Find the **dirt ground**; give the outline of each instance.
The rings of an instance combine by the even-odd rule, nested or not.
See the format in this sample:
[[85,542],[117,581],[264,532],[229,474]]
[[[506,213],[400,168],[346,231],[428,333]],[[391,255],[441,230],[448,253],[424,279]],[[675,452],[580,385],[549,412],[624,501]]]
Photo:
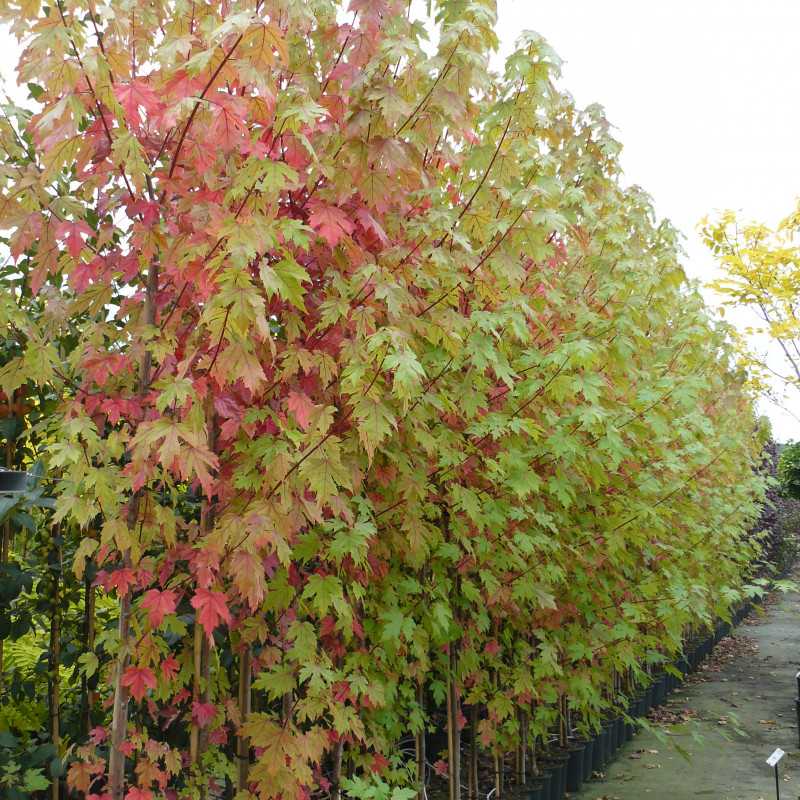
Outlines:
[[697,673],[671,695],[666,706],[656,711],[649,722],[654,730],[643,730],[621,749],[605,775],[590,782],[575,797],[581,800],[689,800],[694,797],[715,800],[770,800],[776,797],[774,774],[765,761],[777,746],[787,753],[779,765],[780,800],[800,800],[800,750],[795,709],[796,686],[795,675],[800,667],[800,595],[790,594],[768,599],[763,612],[755,611],[728,638],[721,641]]

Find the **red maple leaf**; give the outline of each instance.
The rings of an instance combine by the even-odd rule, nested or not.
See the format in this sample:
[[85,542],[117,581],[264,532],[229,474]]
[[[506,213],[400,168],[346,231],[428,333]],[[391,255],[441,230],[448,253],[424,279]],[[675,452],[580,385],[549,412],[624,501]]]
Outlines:
[[204,728],[213,720],[217,713],[217,707],[212,703],[206,703],[195,701],[192,705],[192,718],[200,728]]
[[59,224],[56,231],[57,237],[66,243],[68,251],[73,258],[77,258],[84,246],[84,241],[82,234],[88,238],[93,235],[94,231],[82,220],[76,221],[65,221]]
[[160,591],[156,589],[152,589],[146,592],[141,602],[141,606],[148,610],[150,625],[155,629],[161,626],[164,616],[174,612],[177,604],[178,597],[176,592],[172,590]]
[[210,642],[214,630],[221,622],[230,625],[232,618],[227,606],[226,595],[222,592],[207,589],[199,588],[191,601],[191,605],[198,611],[197,620],[203,625]]
[[137,128],[141,122],[140,108],[144,108],[149,115],[161,108],[163,104],[153,90],[141,79],[135,79],[128,83],[115,83],[114,92],[120,104],[124,109],[129,123]]
[[309,426],[311,414],[314,408],[314,404],[308,396],[302,392],[290,391],[287,400],[288,409],[294,416],[298,424],[303,430],[307,430]]
[[123,686],[127,686],[135,700],[140,701],[144,696],[148,689],[155,689],[157,685],[156,677],[149,668],[131,666],[126,669],[121,681]]
[[125,796],[125,800],[152,800],[153,795],[149,789],[143,789],[138,787],[134,787],[129,789]]
[[171,681],[179,671],[179,663],[171,653],[168,657],[161,662],[161,670],[164,677],[167,681]]
[[108,734],[105,728],[101,726],[93,727],[89,732],[89,737],[93,744],[102,744],[106,739]]
[[309,222],[313,229],[328,242],[331,247],[335,247],[345,235],[350,235],[355,227],[346,214],[340,208],[319,203],[314,203],[309,218]]
[[108,576],[105,582],[105,588],[109,590],[116,587],[119,598],[127,595],[130,589],[131,585],[135,585],[136,581],[136,574],[133,569],[125,567],[116,570]]

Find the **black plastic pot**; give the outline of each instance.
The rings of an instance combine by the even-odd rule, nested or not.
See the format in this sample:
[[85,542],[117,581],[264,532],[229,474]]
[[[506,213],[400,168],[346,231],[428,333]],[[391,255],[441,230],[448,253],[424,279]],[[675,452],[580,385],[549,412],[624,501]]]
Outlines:
[[654,688],[652,684],[645,689],[644,698],[643,716],[646,716],[654,704]]
[[623,746],[626,740],[625,723],[623,717],[619,716],[621,717],[617,717],[614,723],[616,731],[616,735],[617,749]]
[[[624,739],[627,743],[632,740],[635,734],[635,726],[633,721],[624,721]],[[632,719],[636,717],[636,706],[637,704],[636,699],[632,699],[629,704],[627,711],[628,716]]]
[[569,754],[564,752],[560,752],[548,755],[544,762],[546,768],[551,774],[551,785],[550,800],[561,800],[566,791],[567,765],[569,758]]
[[653,686],[653,706],[656,707],[663,705],[666,699],[666,677],[662,674],[657,676]]
[[603,760],[604,765],[607,765],[612,759],[614,752],[616,751],[614,726],[611,723],[607,722],[603,724],[603,729],[605,733]]
[[585,744],[577,742],[569,746],[569,759],[567,763],[566,788],[567,792],[574,792],[580,789],[583,781],[585,750]]
[[[546,786],[544,781],[538,779],[529,783],[521,789],[521,796],[527,800],[550,800],[549,795],[549,782]],[[546,787],[548,794],[543,794]]]
[[543,769],[540,775],[537,776],[535,780],[541,784],[541,796],[542,800],[551,800],[552,773],[547,770]]
[[587,781],[591,778],[593,767],[594,752],[597,745],[597,739],[588,739],[584,744],[583,773],[583,782]]
[[594,740],[594,745],[592,755],[592,764],[591,768],[593,772],[599,772],[603,770],[606,762],[606,757],[608,732],[605,728],[601,728]]

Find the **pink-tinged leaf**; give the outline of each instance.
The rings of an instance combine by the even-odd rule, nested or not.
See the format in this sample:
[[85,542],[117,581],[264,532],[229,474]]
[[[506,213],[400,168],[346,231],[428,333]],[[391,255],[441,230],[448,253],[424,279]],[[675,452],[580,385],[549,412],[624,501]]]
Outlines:
[[288,409],[294,416],[298,424],[303,430],[307,430],[309,426],[311,414],[314,408],[314,404],[308,396],[302,392],[290,391],[287,400]]
[[159,628],[165,616],[174,612],[177,604],[178,595],[175,591],[171,590],[160,591],[156,589],[152,589],[146,592],[141,602],[142,607],[148,610],[150,623],[153,629]]
[[94,232],[83,220],[78,221],[64,221],[58,225],[56,234],[58,239],[65,242],[70,255],[74,258],[78,258],[85,243],[82,234],[89,238]]
[[355,228],[346,213],[336,206],[330,206],[318,202],[313,204],[309,218],[309,224],[320,236],[324,238],[331,247],[335,247],[344,236],[350,235]]
[[153,796],[151,791],[148,789],[143,789],[138,787],[134,787],[129,789],[125,796],[125,800],[152,800]]
[[126,669],[122,678],[122,685],[129,688],[131,694],[135,700],[140,701],[145,695],[148,689],[156,689],[157,683],[154,673],[148,668],[131,666]]
[[494,639],[487,642],[484,646],[484,650],[487,654],[492,655],[497,655],[501,649],[499,643]]
[[158,96],[142,79],[136,79],[128,83],[115,83],[114,92],[118,101],[125,111],[129,123],[137,128],[141,122],[140,108],[144,108],[148,115],[160,110],[163,105]]
[[118,596],[122,597],[128,594],[131,586],[136,585],[136,572],[130,568],[121,568],[116,570],[107,577],[104,584],[106,589],[116,588]]
[[244,550],[238,550],[232,556],[230,569],[236,589],[254,613],[257,610],[264,599],[266,588],[263,566],[260,559],[251,553]]
[[210,642],[212,639],[213,631],[223,622],[228,625],[233,621],[228,607],[226,595],[222,592],[200,588],[192,599],[190,604],[198,611],[197,619],[204,629]]
[[389,239],[382,227],[369,212],[366,208],[358,208],[355,213],[358,221],[364,229],[372,232],[379,240],[384,246],[389,243]]
[[89,737],[91,742],[95,744],[102,744],[107,738],[108,734],[105,728],[101,726],[93,727],[89,732]]
[[217,707],[212,703],[203,703],[195,700],[192,705],[192,718],[200,728],[205,728],[215,717],[217,713]]
[[179,663],[171,653],[168,657],[161,662],[161,672],[167,682],[172,681],[177,674],[180,667]]

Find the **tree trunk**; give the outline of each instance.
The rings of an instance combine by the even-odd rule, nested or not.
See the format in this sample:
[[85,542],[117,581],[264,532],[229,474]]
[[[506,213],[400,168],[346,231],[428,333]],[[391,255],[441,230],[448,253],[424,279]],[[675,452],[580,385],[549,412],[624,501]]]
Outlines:
[[[119,649],[114,679],[114,694],[112,720],[111,745],[109,756],[109,782],[108,787],[111,800],[123,800],[125,777],[125,755],[120,749],[126,737],[127,727],[129,694],[127,687],[122,685],[122,678],[128,663],[131,603],[129,593],[120,599],[119,624]],[[159,276],[159,264],[154,259],[149,266],[147,278],[144,315],[144,324],[151,326],[156,322],[156,298]],[[150,350],[145,348],[140,365],[138,392],[143,397],[147,391],[151,375],[152,357]],[[135,531],[139,515],[139,511],[143,489],[133,494],[129,507],[127,523],[130,530]],[[123,553],[123,567],[131,567],[130,551]]]
[[[418,800],[424,800],[425,794],[425,782],[426,748],[425,727],[423,722],[423,727],[421,731],[416,734],[415,743],[417,794]],[[417,689],[417,699],[423,721],[425,716],[425,697],[424,684],[420,682]]]
[[[95,625],[95,593],[89,567],[92,560],[87,558],[84,576],[84,602],[83,635],[83,647],[84,653],[89,653],[94,651]],[[87,738],[92,726],[91,714],[94,703],[94,692],[89,685],[89,679],[83,674],[81,682],[81,731],[83,739]]]
[[341,787],[341,783],[342,763],[344,747],[344,739],[340,736],[334,752],[334,760],[332,776],[332,788],[333,792],[332,796],[333,800],[341,800],[342,796]]
[[[250,712],[251,700],[251,652],[249,646],[240,655],[239,676],[239,688],[238,697],[240,718],[243,725]],[[236,751],[238,763],[238,774],[237,791],[242,792],[247,789],[247,785],[249,769],[249,738],[237,734]]]
[[[60,529],[55,527],[48,565],[51,576],[51,603],[48,678],[48,703],[50,740],[59,755],[60,747],[60,650],[61,628],[60,583],[62,564],[62,549],[60,541]],[[60,786],[59,777],[54,777],[51,786],[51,800],[59,800]]]
[[471,710],[471,742],[470,753],[469,776],[469,800],[477,800],[479,792],[478,763],[478,708],[476,704]]
[[[200,702],[201,698],[200,684],[203,667],[203,646],[204,634],[202,626],[196,621],[194,627],[193,654],[193,703]],[[190,763],[193,767],[198,764],[200,755],[200,727],[194,715],[192,715],[190,730],[190,736],[189,751]]]
[[520,733],[520,740],[518,750],[518,766],[517,781],[519,786],[524,786],[527,781],[527,727],[528,725],[527,714],[524,710],[520,709],[518,713]]
[[[11,541],[11,524],[10,520],[6,520],[3,524],[0,539],[0,564],[4,565],[8,563],[10,553]],[[9,436],[9,439],[5,446],[5,465],[7,469],[12,469],[14,465],[15,447],[13,438]],[[3,683],[4,657],[4,640],[0,638],[0,687]],[[9,409],[8,418],[14,418],[14,406],[16,394],[16,389],[9,399]]]
[[125,763],[125,756],[121,749],[127,733],[128,690],[122,683],[122,678],[128,663],[130,612],[130,598],[127,593],[120,601],[120,609],[118,629],[119,639],[119,649],[114,679],[114,697],[112,717],[111,745],[109,757],[109,787],[112,800],[123,800]]
[[450,665],[448,680],[447,695],[449,783],[449,800],[461,800],[460,761],[461,738],[459,720],[459,698],[456,673],[457,673],[457,655],[454,643],[451,647]]

